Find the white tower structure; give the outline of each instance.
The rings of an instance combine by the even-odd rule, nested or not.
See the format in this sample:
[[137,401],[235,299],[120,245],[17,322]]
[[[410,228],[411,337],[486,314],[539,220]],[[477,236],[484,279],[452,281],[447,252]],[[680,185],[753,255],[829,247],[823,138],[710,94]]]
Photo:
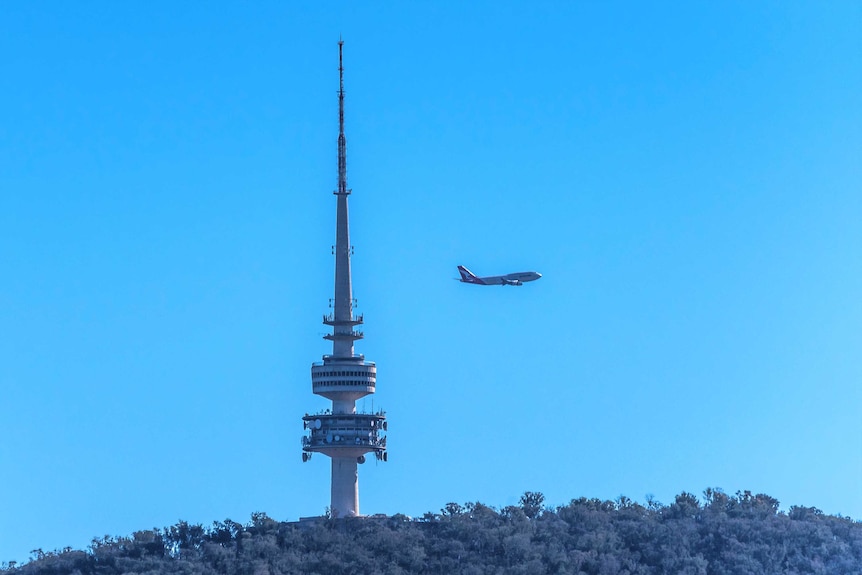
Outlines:
[[351,190],[347,188],[346,141],[344,132],[343,41],[339,41],[339,88],[338,187],[335,193],[337,201],[336,243],[334,247],[335,263],[335,293],[332,302],[333,312],[323,316],[323,323],[334,330],[323,338],[332,341],[332,355],[323,355],[323,361],[311,364],[312,392],[331,400],[333,406],[321,413],[303,416],[303,424],[308,433],[302,439],[303,461],[308,461],[314,453],[319,452],[331,458],[331,498],[330,511],[334,517],[359,516],[358,465],[365,462],[365,454],[372,452],[378,460],[387,460],[385,431],[387,427],[385,412],[362,413],[356,412],[356,400],[375,392],[376,378],[376,364],[365,360],[363,355],[354,353],[354,341],[363,338],[363,333],[356,328],[363,323],[363,315],[354,315],[355,301],[352,296],[351,263],[350,259],[353,252],[349,237],[348,200]]

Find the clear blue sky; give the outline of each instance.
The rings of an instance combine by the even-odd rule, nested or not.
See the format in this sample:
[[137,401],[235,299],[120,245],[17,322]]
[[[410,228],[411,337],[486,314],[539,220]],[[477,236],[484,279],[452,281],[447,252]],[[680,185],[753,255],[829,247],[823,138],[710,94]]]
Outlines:
[[[300,461],[301,415],[328,405],[311,393],[310,365],[329,349],[321,319],[332,296],[337,124],[337,39],[344,36],[354,284],[367,335],[356,348],[380,368],[374,406],[388,411],[390,462],[360,468],[361,511],[418,515],[452,501],[512,505],[525,490],[542,491],[552,505],[580,496],[670,501],[676,493],[714,487],[768,493],[781,501],[862,519],[862,6],[857,2],[494,2],[341,3],[4,2],[0,11],[0,462],[0,560],[25,560],[32,548],[85,547],[93,536],[121,535],[178,521],[246,520],[256,510],[283,521],[322,513],[329,500],[329,460]],[[459,262],[481,275],[538,269],[545,277],[521,288],[476,287],[453,282]]]

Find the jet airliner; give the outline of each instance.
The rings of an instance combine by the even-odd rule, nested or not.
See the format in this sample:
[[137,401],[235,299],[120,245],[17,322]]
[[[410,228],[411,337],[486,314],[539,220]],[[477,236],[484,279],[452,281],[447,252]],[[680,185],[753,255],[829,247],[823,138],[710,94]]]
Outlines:
[[504,285],[521,286],[525,282],[537,280],[543,276],[539,273],[533,271],[512,273],[500,276],[496,276],[478,277],[463,266],[459,265],[458,269],[461,276],[460,282],[481,285]]

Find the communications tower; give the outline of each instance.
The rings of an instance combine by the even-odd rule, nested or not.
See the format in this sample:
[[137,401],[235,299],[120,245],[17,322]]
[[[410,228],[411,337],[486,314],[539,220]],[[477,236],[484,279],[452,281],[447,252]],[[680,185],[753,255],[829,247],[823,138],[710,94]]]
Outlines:
[[344,126],[343,41],[339,41],[339,88],[338,187],[334,194],[337,200],[336,243],[332,250],[335,256],[335,294],[331,301],[332,313],[323,316],[323,324],[332,327],[332,332],[323,338],[332,341],[332,355],[323,355],[323,361],[311,364],[312,392],[332,401],[332,406],[321,413],[303,416],[303,425],[307,433],[302,439],[303,461],[308,461],[314,453],[322,453],[331,458],[331,496],[330,513],[336,517],[359,516],[358,465],[365,462],[367,453],[372,452],[378,460],[387,460],[385,431],[387,424],[384,412],[368,413],[356,412],[356,400],[376,392],[376,365],[354,351],[354,342],[364,337],[358,326],[363,325],[363,315],[354,315],[350,260],[353,250],[349,240],[348,197],[352,191],[347,187],[346,144]]

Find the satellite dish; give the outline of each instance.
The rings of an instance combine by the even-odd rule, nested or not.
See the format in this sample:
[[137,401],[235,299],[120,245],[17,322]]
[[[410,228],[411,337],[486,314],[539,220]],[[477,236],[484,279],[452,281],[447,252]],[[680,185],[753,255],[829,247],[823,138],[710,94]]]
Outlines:
[[365,459],[366,460],[364,455],[361,455],[357,457],[357,461],[360,465],[361,464],[365,463]]
[[319,430],[320,429],[322,424],[319,418],[314,421],[314,428]]
[[334,438],[336,442],[340,441],[341,439],[339,435],[335,435]]
[[333,437],[331,433],[328,433],[325,439],[327,443],[329,443],[333,441]]

